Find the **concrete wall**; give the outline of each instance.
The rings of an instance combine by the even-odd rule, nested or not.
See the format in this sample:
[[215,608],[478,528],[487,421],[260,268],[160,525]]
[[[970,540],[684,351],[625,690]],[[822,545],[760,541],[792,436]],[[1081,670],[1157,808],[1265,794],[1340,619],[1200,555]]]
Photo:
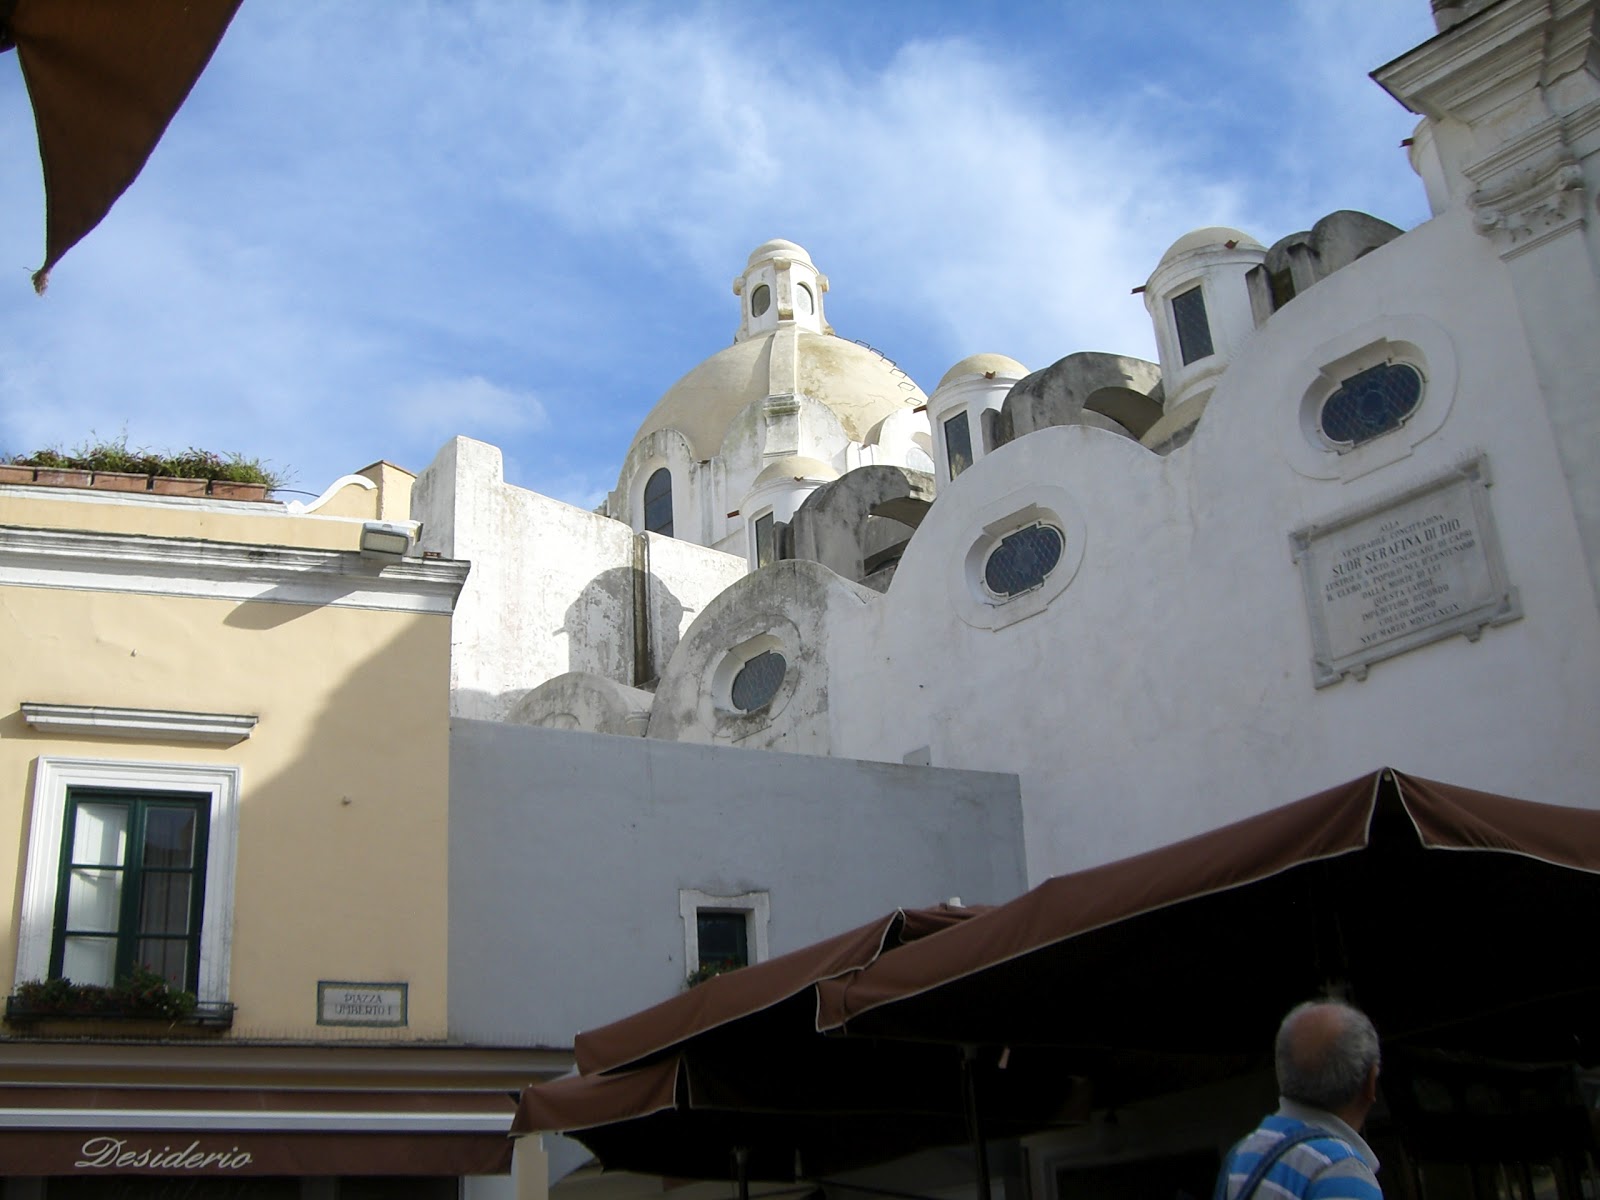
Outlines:
[[784,953],[902,906],[923,906],[958,896],[968,904],[1005,900],[1023,890],[1020,808],[1015,777],[666,743],[660,741],[456,720],[451,734],[450,911],[451,1037],[467,1041],[566,1045],[574,1034],[673,995],[683,987],[685,939],[678,894],[681,887],[719,895],[770,891],[770,951]]

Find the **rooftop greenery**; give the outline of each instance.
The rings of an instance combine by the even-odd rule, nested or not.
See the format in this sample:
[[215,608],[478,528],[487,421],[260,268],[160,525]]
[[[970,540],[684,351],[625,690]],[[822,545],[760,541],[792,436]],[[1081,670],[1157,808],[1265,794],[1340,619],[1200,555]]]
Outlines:
[[260,459],[233,453],[223,455],[212,451],[193,448],[171,453],[130,448],[123,437],[115,440],[87,443],[69,452],[56,448],[41,449],[30,454],[11,456],[0,460],[17,465],[41,468],[68,469],[218,480],[227,482],[263,484],[270,489],[282,488],[286,478]]

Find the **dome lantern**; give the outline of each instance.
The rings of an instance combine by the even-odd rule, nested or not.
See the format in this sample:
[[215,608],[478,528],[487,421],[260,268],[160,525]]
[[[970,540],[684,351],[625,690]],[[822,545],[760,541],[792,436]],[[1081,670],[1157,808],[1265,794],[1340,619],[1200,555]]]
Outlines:
[[774,239],[764,243],[751,253],[745,271],[733,281],[733,292],[741,299],[741,322],[734,341],[739,342],[788,324],[817,333],[831,332],[823,316],[823,294],[828,288],[827,278],[818,271],[803,246],[781,239]]

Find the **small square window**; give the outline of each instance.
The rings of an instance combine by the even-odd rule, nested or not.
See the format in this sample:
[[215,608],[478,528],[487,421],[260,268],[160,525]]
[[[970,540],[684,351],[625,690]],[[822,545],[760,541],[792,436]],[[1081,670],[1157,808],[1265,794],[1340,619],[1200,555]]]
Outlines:
[[749,912],[743,911],[700,909],[696,915],[696,932],[699,963],[702,968],[714,965],[724,970],[749,965]]
[[693,981],[722,970],[764,961],[768,953],[767,932],[770,919],[770,896],[765,890],[732,895],[719,895],[695,889],[679,889],[679,908],[684,924],[684,972]]

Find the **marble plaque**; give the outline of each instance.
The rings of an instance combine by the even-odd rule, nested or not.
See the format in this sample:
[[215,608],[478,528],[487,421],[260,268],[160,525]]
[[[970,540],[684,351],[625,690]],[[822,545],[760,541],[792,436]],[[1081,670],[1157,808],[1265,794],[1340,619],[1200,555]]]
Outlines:
[[1516,589],[1509,585],[1488,499],[1489,478],[1486,459],[1479,455],[1440,477],[1385,500],[1291,533],[1294,556],[1301,569],[1313,640],[1313,681],[1318,688],[1337,682],[1348,674],[1363,679],[1370,664],[1460,632],[1475,641],[1485,626],[1515,619],[1521,615]]
[[317,987],[318,1025],[387,1026],[405,1026],[407,1021],[408,984],[395,982],[371,983],[340,981],[319,981]]

